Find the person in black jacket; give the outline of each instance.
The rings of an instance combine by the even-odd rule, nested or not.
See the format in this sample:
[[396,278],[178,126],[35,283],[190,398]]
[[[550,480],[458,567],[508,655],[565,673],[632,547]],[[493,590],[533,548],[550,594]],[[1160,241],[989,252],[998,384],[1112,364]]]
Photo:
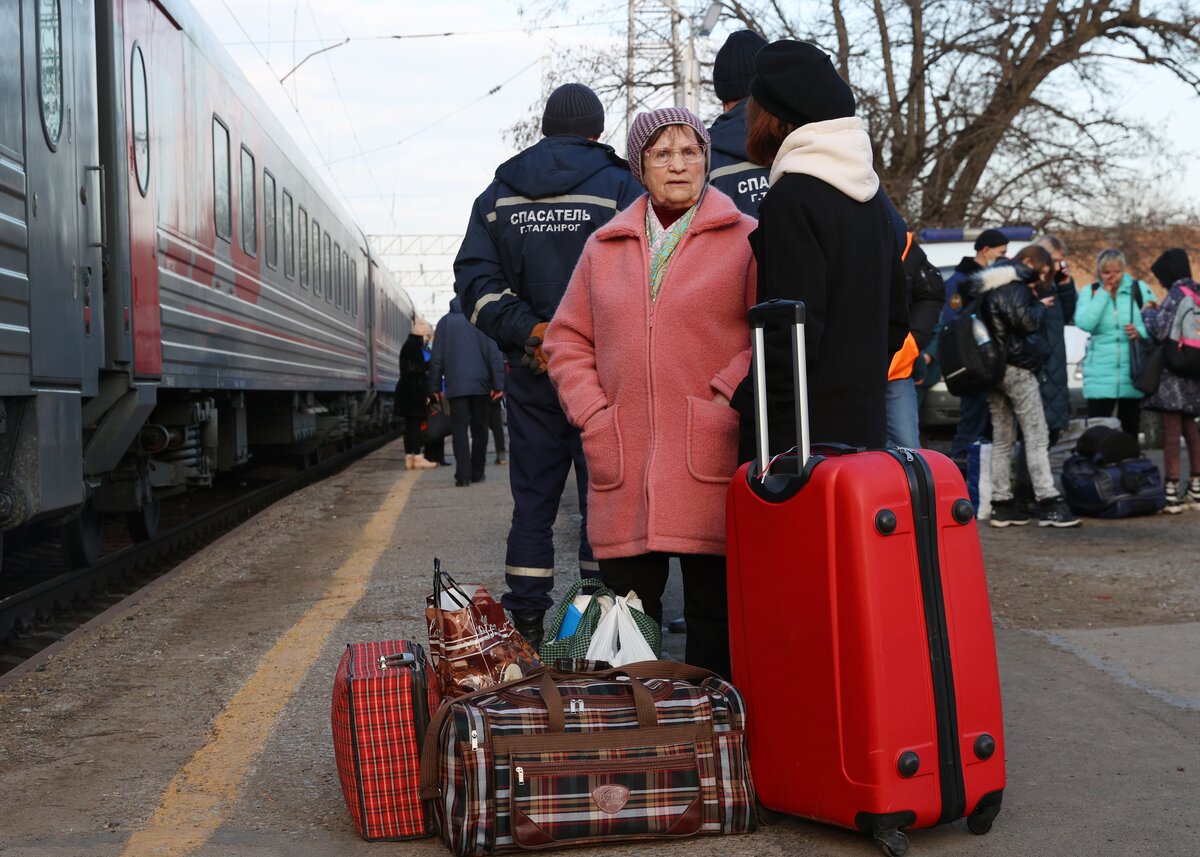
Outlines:
[[501,356],[494,342],[468,322],[463,315],[460,300],[456,297],[450,300],[450,312],[439,320],[435,333],[432,357],[429,366],[429,394],[434,399],[440,398],[444,381],[445,397],[449,400],[455,468],[456,486],[465,487],[484,480],[488,437],[488,413],[490,402],[502,397],[505,385],[505,376]]
[[1002,381],[987,393],[993,428],[993,445],[991,471],[993,504],[991,526],[1002,528],[1031,521],[1022,504],[1013,499],[1011,466],[1017,423],[1023,433],[1026,459],[1038,508],[1038,526],[1071,527],[1080,523],[1059,495],[1051,471],[1048,452],[1048,435],[1037,377],[1044,358],[1044,343],[1039,335],[1046,307],[1055,301],[1054,297],[1037,298],[1038,287],[1050,283],[1054,264],[1049,252],[1035,244],[1022,249],[1011,263],[1003,262],[980,273],[974,285],[982,296],[979,313],[994,338],[1003,345],[1007,363]]
[[768,41],[751,29],[732,32],[717,53],[713,66],[713,85],[716,96],[722,103],[723,112],[709,129],[711,145],[710,183],[729,196],[743,213],[757,218],[759,206],[768,189],[768,168],[748,160],[745,149],[747,133],[745,112],[750,82],[754,75],[754,57]]
[[902,256],[908,287],[908,307],[911,329],[901,349],[893,357],[888,373],[887,400],[888,445],[904,448],[915,448],[920,445],[919,406],[915,377],[917,362],[928,363],[924,353],[929,344],[945,303],[945,285],[940,272],[928,259],[924,251],[909,232],[905,231],[906,246]]
[[1039,375],[1039,382],[1051,447],[1068,426],[1071,416],[1071,407],[1067,373],[1067,360],[1064,330],[1066,325],[1072,324],[1078,296],[1076,285],[1070,274],[1066,243],[1056,236],[1048,234],[1035,242],[1050,253],[1055,268],[1049,281],[1039,287],[1038,297],[1054,296],[1055,300],[1047,305],[1040,333],[1046,345],[1045,361]]
[[587,538],[587,469],[578,430],[569,424],[546,372],[540,341],[557,308],[588,237],[643,193],[625,161],[609,146],[597,142],[604,128],[604,108],[593,91],[579,83],[558,86],[548,99],[541,124],[545,138],[498,167],[493,181],[474,203],[464,240],[454,264],[455,287],[469,321],[497,342],[509,364],[506,392],[509,438],[509,474],[514,506],[505,559],[508,590],[501,599],[519,632],[536,647],[542,641],[544,613],[552,604],[554,557],[553,527],[568,474],[574,466],[581,513],[579,565],[582,575],[593,578],[599,570]]
[[[824,52],[809,43],[785,40],[768,45],[757,53],[748,112],[750,127],[746,151],[755,162],[771,164],[771,188],[759,208],[759,227],[749,236],[758,265],[758,301],[778,298],[803,300],[807,306],[806,333],[810,436],[814,442],[830,441],[875,448],[884,447],[887,436],[885,397],[889,362],[909,332],[906,284],[896,234],[872,164],[871,142],[855,112],[854,97]],[[790,329],[769,325],[765,332],[768,429],[776,453],[796,444]],[[730,402],[742,416],[739,455],[744,462],[755,456],[754,411],[750,377],[745,378]]]
[[414,322],[409,336],[400,351],[399,362],[400,376],[395,393],[394,406],[395,413],[404,419],[404,441],[406,456],[406,469],[420,469],[437,468],[437,464],[421,454],[422,426],[428,415],[428,368],[424,355],[425,337],[432,333],[428,323],[422,320]]

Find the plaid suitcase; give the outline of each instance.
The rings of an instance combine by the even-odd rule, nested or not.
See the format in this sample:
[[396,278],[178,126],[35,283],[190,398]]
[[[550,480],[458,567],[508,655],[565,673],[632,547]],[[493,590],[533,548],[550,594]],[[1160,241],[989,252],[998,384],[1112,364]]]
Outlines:
[[459,698],[443,707],[433,719],[421,756],[422,797],[433,799],[441,838],[459,857],[525,849],[754,831],[756,824],[754,794],[745,740],[745,710],[740,692],[710,672],[678,663],[651,661],[595,672],[564,672],[552,669]]
[[408,640],[349,644],[340,661],[333,688],[331,720],[338,774],[350,813],[361,836],[367,841],[408,839],[432,835],[428,805],[418,797],[420,751],[430,718],[440,701],[436,678],[421,646]]

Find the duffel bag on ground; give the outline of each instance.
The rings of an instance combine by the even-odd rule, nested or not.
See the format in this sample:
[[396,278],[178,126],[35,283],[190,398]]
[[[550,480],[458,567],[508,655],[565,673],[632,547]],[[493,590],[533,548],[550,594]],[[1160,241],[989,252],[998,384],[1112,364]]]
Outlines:
[[443,707],[434,718],[424,746],[421,765],[422,797],[433,799],[442,840],[460,857],[506,851],[648,839],[675,839],[693,835],[751,832],[756,826],[755,803],[745,739],[745,711],[742,696],[732,685],[708,671],[673,662],[649,661],[596,672],[566,672],[552,669],[456,699]]
[[1166,506],[1165,490],[1159,469],[1145,457],[1130,458],[1116,463],[1108,463],[1074,454],[1064,463],[1061,477],[1064,498],[1073,512],[1079,515],[1102,518],[1122,518],[1156,513]]

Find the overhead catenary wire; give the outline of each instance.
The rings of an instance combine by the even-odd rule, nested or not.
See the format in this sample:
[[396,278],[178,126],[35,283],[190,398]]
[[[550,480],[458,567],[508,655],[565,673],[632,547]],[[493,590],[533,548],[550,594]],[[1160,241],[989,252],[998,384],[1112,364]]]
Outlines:
[[357,155],[353,155],[328,161],[326,165],[331,165],[361,157],[401,145],[444,122],[456,115],[463,112],[483,100],[499,92],[503,87],[540,62],[542,58],[538,57],[505,80],[491,88],[486,92],[464,105],[444,115],[438,119],[414,131],[403,138],[362,152]]

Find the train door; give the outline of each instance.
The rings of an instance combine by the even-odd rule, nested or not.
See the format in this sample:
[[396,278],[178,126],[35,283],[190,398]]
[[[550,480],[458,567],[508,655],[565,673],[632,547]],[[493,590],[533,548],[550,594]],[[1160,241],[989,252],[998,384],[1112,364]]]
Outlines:
[[91,304],[100,291],[101,204],[103,179],[99,163],[95,108],[95,54],[93,6],[67,0],[26,0],[23,6],[25,115],[29,214],[28,225],[31,349],[31,381],[53,385],[78,386],[87,378],[94,381],[95,370],[84,373],[85,353],[93,354],[88,341],[99,342],[92,334]]

